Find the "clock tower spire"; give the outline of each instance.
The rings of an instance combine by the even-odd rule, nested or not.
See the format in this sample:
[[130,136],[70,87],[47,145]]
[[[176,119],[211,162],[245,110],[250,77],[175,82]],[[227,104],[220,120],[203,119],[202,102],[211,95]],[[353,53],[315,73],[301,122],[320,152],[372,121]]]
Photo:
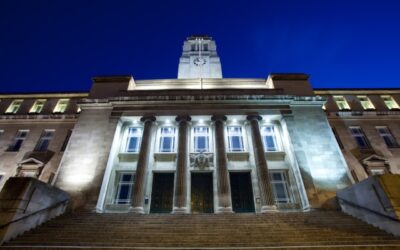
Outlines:
[[216,45],[214,40],[210,37],[206,35],[194,35],[187,38],[183,45],[183,50],[182,54],[180,58],[178,70],[178,79],[193,78],[222,78],[222,72],[220,60],[216,50]]

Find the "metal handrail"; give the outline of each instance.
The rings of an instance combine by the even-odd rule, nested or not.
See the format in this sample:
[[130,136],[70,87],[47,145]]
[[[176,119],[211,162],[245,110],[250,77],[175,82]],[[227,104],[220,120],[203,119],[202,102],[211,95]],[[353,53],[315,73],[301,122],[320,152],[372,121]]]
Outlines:
[[0,225],[0,229],[5,227],[16,222],[23,220],[29,217],[37,214],[42,212],[56,207],[64,203],[66,203],[70,200],[69,199],[65,199],[52,205],[42,209],[36,211],[32,213],[26,215],[14,220],[8,222],[2,225]]
[[400,223],[400,219],[394,218],[384,214],[382,214],[378,212],[365,207],[359,205],[347,200],[338,197],[338,199],[347,203],[355,207],[360,208],[367,211],[377,215],[380,216],[384,217],[389,219]]

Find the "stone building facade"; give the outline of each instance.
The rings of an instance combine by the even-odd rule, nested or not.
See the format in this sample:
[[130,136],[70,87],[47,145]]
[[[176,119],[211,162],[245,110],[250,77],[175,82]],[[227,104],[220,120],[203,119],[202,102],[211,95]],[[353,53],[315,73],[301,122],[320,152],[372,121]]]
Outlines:
[[305,211],[312,209],[336,207],[335,192],[371,175],[389,172],[398,174],[400,170],[398,141],[400,137],[399,112],[400,90],[313,90],[306,74],[271,74],[265,79],[223,79],[221,65],[213,39],[205,36],[193,36],[185,41],[179,65],[178,79],[137,80],[130,76],[94,77],[90,93],[0,95],[0,117],[0,189],[9,176],[33,176],[71,193],[71,209],[87,209],[99,212],[170,213],[212,213],[288,211]]

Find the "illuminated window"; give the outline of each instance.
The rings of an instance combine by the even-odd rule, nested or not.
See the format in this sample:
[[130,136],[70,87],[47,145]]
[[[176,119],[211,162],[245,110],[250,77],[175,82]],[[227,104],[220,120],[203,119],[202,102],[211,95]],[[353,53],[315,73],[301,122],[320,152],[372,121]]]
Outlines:
[[138,127],[132,127],[128,128],[128,133],[125,148],[125,152],[139,152],[141,142],[142,138],[142,128]]
[[326,110],[326,108],[325,104],[323,104],[322,109],[325,110]]
[[40,113],[42,111],[46,101],[46,99],[39,99],[35,101],[29,112],[30,113]]
[[244,151],[243,136],[242,131],[242,127],[240,126],[228,126],[227,129],[228,135],[228,139],[229,151],[232,152],[242,152]]
[[366,137],[363,131],[360,127],[350,127],[350,129],[351,133],[360,149],[366,149],[370,148],[370,145],[367,138]]
[[290,199],[289,195],[286,175],[286,171],[270,171],[269,175],[270,175],[271,184],[274,192],[275,203],[289,203]]
[[23,101],[22,99],[17,99],[19,100],[15,100],[10,104],[5,113],[8,114],[13,114],[17,113],[17,112],[19,109]]
[[270,125],[268,126],[262,126],[261,129],[261,134],[264,146],[264,150],[267,152],[268,151],[278,151],[278,146],[276,137],[275,130],[274,126]]
[[29,130],[18,130],[18,131],[12,143],[8,148],[7,151],[19,151],[19,150],[21,147],[29,132]]
[[69,99],[59,99],[53,111],[53,113],[64,113],[67,108],[69,103]]
[[135,180],[135,174],[132,172],[118,172],[116,176],[117,178],[117,184],[114,202],[116,204],[130,204],[131,202],[132,195],[132,191]]
[[343,96],[334,96],[333,98],[336,103],[338,108],[340,109],[338,110],[350,110],[350,106],[348,104],[346,100]]
[[47,150],[50,142],[52,139],[54,135],[55,130],[44,130],[42,133],[41,137],[40,137],[34,150],[34,151],[38,152],[42,152]]
[[173,127],[162,127],[160,133],[160,139],[159,152],[174,152],[175,150],[175,133],[176,129]]
[[384,126],[380,127],[376,127],[377,130],[380,135],[384,140],[387,146],[387,147],[391,148],[395,148],[399,147],[399,146],[396,140],[392,134],[388,127]]
[[392,109],[398,109],[400,108],[396,101],[394,100],[392,96],[386,95],[382,95],[381,97],[385,104],[386,104],[387,108],[391,110]]
[[78,113],[78,114],[82,112],[80,111],[82,111],[80,107],[78,107],[76,113]]
[[367,96],[357,96],[357,97],[359,100],[364,110],[374,110],[375,108],[373,104]]
[[194,139],[193,137],[194,147],[194,152],[209,152],[209,128],[207,127],[202,126],[200,127],[194,127],[193,129]]

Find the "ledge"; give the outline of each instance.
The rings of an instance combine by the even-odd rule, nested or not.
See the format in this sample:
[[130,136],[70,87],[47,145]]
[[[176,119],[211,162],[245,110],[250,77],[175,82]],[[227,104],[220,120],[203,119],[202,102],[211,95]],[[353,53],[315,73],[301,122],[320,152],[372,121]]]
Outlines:
[[286,153],[282,151],[268,151],[270,152],[265,152],[265,156],[267,161],[284,161]]
[[170,153],[167,153],[157,152],[159,153],[154,153],[154,159],[158,161],[174,161],[176,160],[176,156],[178,154],[174,152]]
[[233,161],[247,161],[249,158],[249,153],[247,152],[227,152],[227,156],[228,160]]
[[140,153],[133,153],[125,152],[123,153],[119,153],[118,156],[120,162],[132,162],[137,161],[139,154]]

